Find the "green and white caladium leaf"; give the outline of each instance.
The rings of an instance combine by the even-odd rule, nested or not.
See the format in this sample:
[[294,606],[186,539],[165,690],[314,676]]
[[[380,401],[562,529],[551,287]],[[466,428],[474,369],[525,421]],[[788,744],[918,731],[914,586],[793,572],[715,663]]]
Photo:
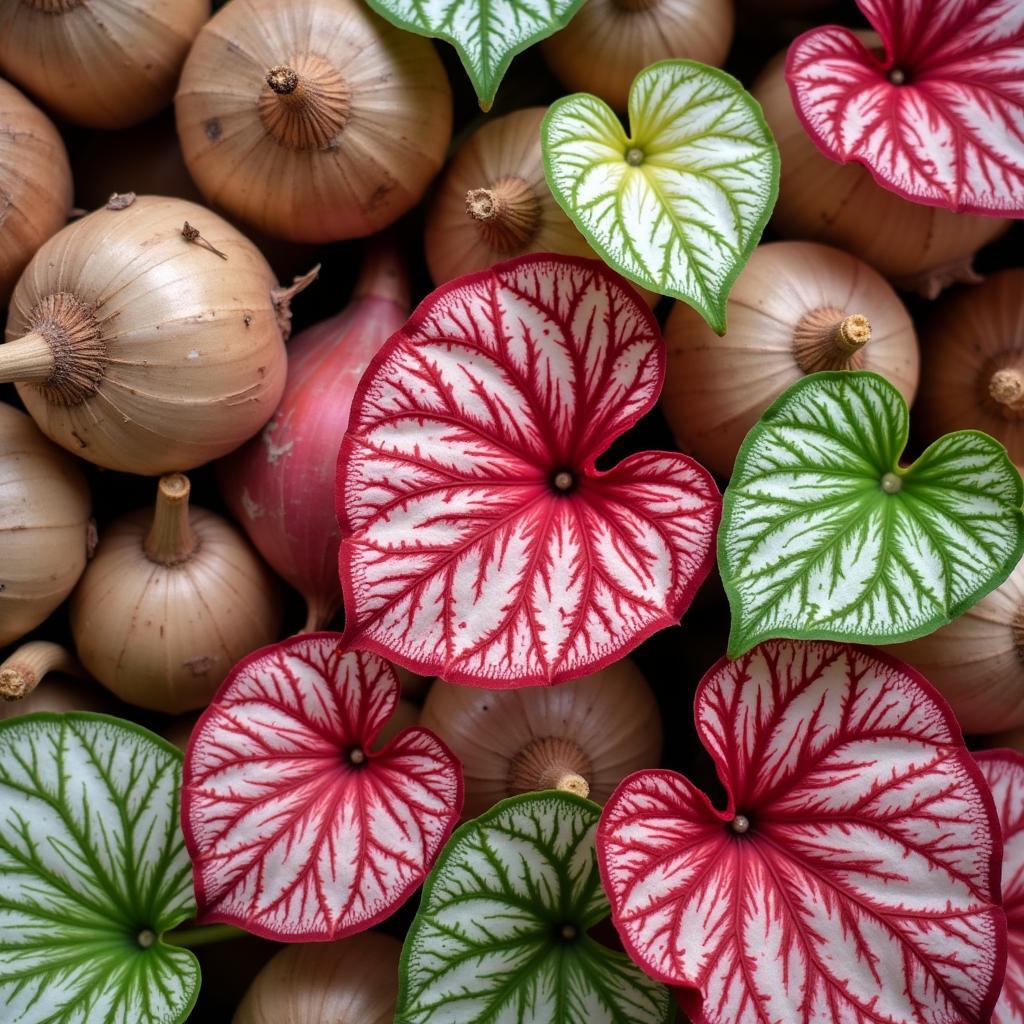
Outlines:
[[1024,553],[1024,487],[1003,446],[981,431],[960,431],[943,436],[907,468],[899,462],[908,434],[908,409],[895,386],[874,373],[845,371],[810,374],[788,388],[749,432],[739,452],[725,499],[718,545],[719,566],[733,613],[728,655],[735,658],[766,638],[830,639],[875,644],[907,640],[927,634],[966,610],[1006,578]]
[[200,982],[199,964],[189,951],[162,943],[162,932],[195,913],[191,870],[178,820],[182,755],[162,739],[133,724],[105,716],[82,713],[59,715],[44,713],[0,723],[0,1003],[2,1020],[19,1024],[179,1024],[194,1005]]
[[567,793],[552,791],[512,797],[456,830],[425,883],[421,903],[403,947],[396,1024],[584,1024],[663,1024],[671,1013],[668,988],[648,978],[622,954],[597,943],[587,932],[610,913],[596,864],[595,833],[600,811],[595,804]]
[[454,46],[475,90],[482,110],[490,110],[499,85],[513,58],[528,47],[546,38],[567,24],[582,4],[584,0],[367,0],[370,7],[397,27],[424,36],[443,39]]
[[671,59],[642,69],[632,84],[628,105],[630,132],[628,136],[614,112],[598,97],[581,93],[559,99],[550,107],[541,129],[546,178],[555,198],[597,252],[610,266],[646,289],[681,299],[695,308],[716,332],[724,334],[728,291],[759,240],[778,195],[779,152],[757,101],[729,74],[697,62]]

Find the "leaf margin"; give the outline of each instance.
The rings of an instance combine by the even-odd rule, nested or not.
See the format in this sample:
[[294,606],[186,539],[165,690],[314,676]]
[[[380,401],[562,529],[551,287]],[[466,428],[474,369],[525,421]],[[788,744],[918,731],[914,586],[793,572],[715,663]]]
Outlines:
[[[199,726],[236,677],[254,661],[266,656],[290,641],[303,640],[333,639],[339,647],[357,653],[343,642],[341,633],[329,630],[295,634],[253,650],[233,665],[194,725],[183,757],[182,778],[179,799],[181,828],[187,853],[192,864],[198,925],[225,924],[240,928],[250,934],[270,941],[293,943],[342,940],[372,929],[399,911],[425,885],[428,871],[418,884],[409,886],[399,899],[382,909],[374,916],[340,930],[325,938],[315,934],[294,933],[287,941],[258,923],[241,925],[235,917],[212,910],[204,911],[199,889],[201,873],[194,868],[201,858],[201,853],[186,823],[186,794],[191,805],[192,795],[185,785],[184,766],[191,756],[194,744],[199,735]],[[438,859],[444,851],[458,825],[465,797],[465,781],[461,761],[439,735],[425,726],[414,724],[397,731],[382,748],[368,749],[386,725],[386,721],[368,736],[366,755],[370,762],[389,753],[400,738],[410,733],[426,732],[434,738],[456,768],[457,791],[454,810],[446,827],[444,840],[439,846]],[[359,647],[358,652],[366,652],[382,661],[395,685],[394,703],[388,721],[394,714],[401,696],[401,685],[393,662],[384,655]]]
[[[513,60],[528,49],[566,27],[587,0],[571,0],[565,12],[551,23],[547,30],[533,35],[513,47],[505,48],[501,60],[495,63],[490,88],[471,68],[471,61],[463,44],[452,33],[428,28],[399,16],[388,7],[387,0],[364,0],[371,10],[397,28],[428,39],[439,39],[454,47],[464,71],[472,84],[480,108],[485,114],[490,111],[497,96],[497,92]],[[489,2],[489,0],[475,0],[475,2]]]
[[[875,659],[904,674],[930,699],[954,738],[960,737],[959,762],[979,792],[993,842],[988,864],[993,910],[1003,922],[1003,928],[997,933],[996,970],[978,1016],[980,1024],[988,1022],[1000,996],[1008,953],[1008,938],[1002,891],[1003,833],[989,784],[975,757],[978,752],[968,749],[958,720],[949,703],[930,681],[914,666],[886,650],[863,644],[844,642],[826,638],[806,641],[814,645],[827,645],[849,649],[869,659]],[[714,766],[716,783],[726,796],[725,809],[720,809],[706,789],[696,784],[688,775],[670,768],[639,769],[623,778],[603,806],[595,838],[595,849],[601,841],[606,810],[613,805],[631,779],[641,776],[661,775],[680,779],[725,826],[736,813],[736,797],[728,778],[728,766],[719,755],[716,745],[705,743],[698,710],[701,697],[719,671],[727,671],[736,659],[727,654],[717,659],[702,676],[694,691],[693,716],[698,742]],[[610,873],[605,870],[605,859],[599,855],[597,859],[603,888],[609,901],[611,919],[630,960],[649,976],[672,986],[681,1007],[695,1024],[711,1024],[703,1012],[704,994],[699,989],[679,985],[677,981],[648,970],[637,955],[625,929],[620,931],[615,907],[610,897],[612,883]],[[805,641],[799,638],[773,637],[766,641],[802,645]]]
[[595,464],[612,450],[613,446],[659,405],[667,371],[667,344],[652,307],[644,300],[632,281],[600,258],[556,253],[527,253],[500,261],[485,269],[465,274],[432,289],[412,310],[401,328],[381,345],[367,365],[353,395],[348,424],[340,445],[335,466],[335,506],[340,535],[338,561],[345,616],[341,643],[356,650],[372,653],[390,664],[421,675],[442,676],[449,683],[486,689],[516,689],[526,685],[555,686],[604,669],[628,655],[657,632],[679,624],[717,564],[716,544],[712,541],[698,570],[686,582],[665,621],[653,620],[642,630],[632,635],[632,642],[590,663],[585,670],[559,679],[541,679],[509,685],[456,671],[439,671],[433,663],[390,650],[356,623],[350,609],[357,607],[352,576],[345,569],[358,528],[350,521],[342,496],[347,464],[355,446],[353,426],[361,416],[369,390],[367,384],[388,360],[393,341],[401,335],[408,342],[412,333],[419,331],[435,306],[437,295],[473,285],[534,262],[546,260],[606,276],[632,293],[636,308],[660,343],[658,386],[649,403],[626,416],[619,416],[620,429],[599,452],[583,466],[596,480],[615,474],[624,466],[652,455],[685,460],[690,468],[699,473],[718,503],[713,510],[714,532],[717,537],[723,514],[723,494],[713,473],[694,457],[675,450],[650,449],[624,454],[618,462],[599,471]]
[[[103,712],[83,711],[56,712],[52,711],[38,711],[30,714],[0,720],[0,736],[15,730],[17,726],[29,721],[62,725],[67,721],[96,722],[119,727],[152,743],[163,753],[169,754],[177,763],[180,770],[177,791],[177,814],[172,816],[175,828],[183,835],[181,823],[181,811],[183,788],[183,769],[184,755],[180,749],[160,735],[131,720]],[[190,998],[173,1024],[186,1024],[198,1001],[202,984],[202,970],[198,958],[190,948],[165,942],[164,937],[183,922],[192,919],[186,910],[178,914],[170,915],[163,929],[157,933],[154,945],[187,953],[194,968],[194,978]],[[182,845],[191,865],[191,858],[182,837]],[[126,955],[124,962],[131,962]],[[0,781],[0,788],[6,785]]]
[[[619,115],[600,97],[584,91],[561,96],[550,104],[542,122],[540,132],[544,174],[549,190],[559,206],[606,266],[638,287],[685,303],[697,312],[719,337],[724,336],[727,330],[728,298],[734,284],[761,240],[778,200],[781,170],[781,155],[773,132],[765,117],[762,105],[738,79],[723,69],[694,60],[670,58],[654,62],[638,71],[630,86],[627,108],[628,126],[623,126]],[[752,227],[748,244],[741,250],[740,257],[724,278],[717,305],[713,308],[705,307],[678,289],[662,289],[653,280],[645,280],[606,256],[601,245],[572,206],[554,185],[554,165],[548,143],[549,127],[556,111],[579,97],[586,97],[604,106],[621,126],[628,145],[633,143],[634,91],[641,76],[667,66],[675,66],[688,65],[700,71],[708,73],[744,96],[748,112],[770,142],[768,149],[772,166],[770,195],[763,210]]]
[[896,438],[901,456],[905,451],[909,438],[910,408],[898,389],[881,374],[864,370],[836,370],[806,374],[792,384],[768,407],[745,437],[736,456],[733,473],[723,495],[721,523],[717,534],[716,561],[730,610],[730,627],[726,657],[733,659],[742,656],[763,642],[774,639],[805,641],[828,641],[868,647],[914,640],[928,635],[957,618],[1007,579],[1024,556],[1024,479],[1002,444],[983,431],[972,429],[952,431],[937,438],[925,447],[915,460],[907,466],[895,465],[890,471],[903,478],[928,457],[932,451],[949,437],[968,435],[982,438],[1000,447],[1004,461],[1014,475],[1017,497],[1018,537],[1014,554],[992,578],[992,582],[984,584],[953,605],[946,617],[934,619],[917,628],[892,634],[877,640],[840,636],[830,629],[781,630],[765,633],[741,630],[740,623],[741,600],[733,572],[725,571],[728,562],[724,555],[725,520],[731,515],[737,497],[731,483],[742,461],[746,458],[760,434],[759,428],[768,422],[792,396],[812,387],[820,380],[848,381],[852,373],[860,378],[874,378],[892,391],[903,409],[901,429]]
[[[596,842],[602,807],[589,799],[564,790],[538,790],[513,795],[495,803],[482,814],[461,824],[451,833],[422,885],[420,904],[403,940],[399,963],[399,977],[394,1024],[409,1024],[408,1011],[402,1012],[410,997],[408,980],[412,940],[420,919],[420,912],[425,906],[434,886],[441,884],[440,873],[452,855],[456,843],[481,825],[512,807],[528,803],[535,799],[554,796],[594,815],[594,858],[600,892],[608,908],[608,912],[601,920],[611,919],[612,910],[597,854]],[[671,996],[666,1001],[665,1024],[673,1020],[674,1005]],[[637,968],[644,976],[648,976],[633,957],[625,953],[627,964]],[[557,1020],[552,1024],[563,1024]],[[583,938],[589,938],[585,932]]]

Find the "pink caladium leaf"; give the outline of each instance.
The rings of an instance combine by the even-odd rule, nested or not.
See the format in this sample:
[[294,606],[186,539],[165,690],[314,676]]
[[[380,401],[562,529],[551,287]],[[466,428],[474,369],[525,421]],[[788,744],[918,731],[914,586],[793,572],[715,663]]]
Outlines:
[[848,29],[829,25],[798,36],[789,48],[786,74],[796,110],[809,135],[826,155],[841,162],[856,161],[865,165],[880,185],[910,200],[957,211],[1024,218],[1024,4],[1019,0],[857,0],[859,7],[881,36],[886,55],[876,56]]
[[306,634],[257,651],[236,665],[193,730],[185,761],[182,814],[186,844],[193,861],[200,921],[232,923],[256,934],[282,941],[334,940],[369,927],[398,908],[421,883],[460,815],[463,793],[459,761],[431,731],[417,726],[400,732],[382,750],[372,750],[373,741],[396,708],[400,687],[392,667],[372,654],[345,650],[339,633]]
[[992,750],[976,754],[975,758],[992,792],[1002,831],[1003,845],[1002,894],[1008,929],[1008,954],[1005,980],[992,1017],[992,1024],[1024,1024],[1024,754],[1009,750]]
[[875,651],[832,643],[772,641],[712,668],[699,686],[694,707],[698,732],[714,761],[727,793],[726,810],[717,810],[688,780],[670,771],[644,771],[626,778],[604,808],[597,834],[598,860],[618,931],[631,957],[653,977],[685,989],[684,1006],[698,1024],[963,1024],[987,1021],[998,993],[1006,956],[1006,928],[999,893],[1000,834],[991,796],[947,705],[915,670]]
[[598,262],[545,254],[524,257],[457,280],[433,292],[380,351],[360,382],[339,459],[338,509],[343,541],[340,556],[348,646],[377,652],[410,669],[454,682],[497,688],[556,683],[595,671],[621,657],[652,632],[678,621],[711,568],[722,501],[712,477],[688,456],[654,452],[631,455],[609,471],[597,470],[594,460],[653,406],[662,387],[666,350],[653,315],[632,288]]

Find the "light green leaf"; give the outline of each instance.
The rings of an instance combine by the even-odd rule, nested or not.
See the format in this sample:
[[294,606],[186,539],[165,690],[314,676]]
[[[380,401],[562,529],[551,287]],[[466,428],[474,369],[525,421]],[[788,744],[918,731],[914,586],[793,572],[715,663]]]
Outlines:
[[518,54],[567,25],[584,0],[366,0],[372,9],[398,27],[423,36],[443,39],[454,46],[477,94],[481,109],[490,109],[501,81],[513,58]]
[[630,132],[627,136],[614,112],[601,100],[589,94],[574,94],[553,103],[541,128],[546,177],[555,198],[607,264],[644,288],[681,299],[694,307],[719,334],[725,333],[726,303],[731,285],[756,246],[778,195],[779,153],[757,101],[729,74],[697,62],[678,60],[658,62],[641,71],[633,82],[628,103]]
[[107,716],[73,713],[32,715],[0,723],[0,1003],[3,1021],[15,1024],[177,1024],[188,1017],[201,981],[197,961],[189,951],[160,942],[162,932],[195,913],[190,866],[178,821],[182,756],[174,747],[138,726]]
[[425,883],[421,904],[403,948],[396,1024],[596,1024],[664,1024],[670,1013],[668,989],[648,978],[622,954],[597,943],[586,933],[610,912],[596,865],[594,837],[600,810],[595,804],[563,792],[542,792],[511,798],[456,830]]
[[725,497],[718,546],[719,567],[733,613],[728,655],[735,657],[767,638],[829,639],[876,644],[907,640],[925,635],[962,613],[1004,580],[1024,554],[1024,486],[1001,444],[979,431],[961,431],[939,438],[909,468],[898,465],[908,434],[908,409],[898,390],[878,374],[848,371],[808,375],[791,386],[765,413],[743,441]]

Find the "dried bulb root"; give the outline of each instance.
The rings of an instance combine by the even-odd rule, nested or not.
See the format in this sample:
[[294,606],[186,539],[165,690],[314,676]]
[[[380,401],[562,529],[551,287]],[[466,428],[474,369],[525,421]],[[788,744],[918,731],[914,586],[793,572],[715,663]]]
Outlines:
[[1015,365],[994,370],[988,378],[987,395],[1000,415],[1009,420],[1024,418],[1024,372]]
[[298,58],[292,65],[277,65],[268,70],[265,77],[267,89],[261,92],[258,103],[259,114],[265,128],[281,145],[294,150],[314,150],[330,148],[344,128],[350,116],[351,100],[349,89],[341,75],[323,58],[312,54]]
[[508,791],[514,794],[539,790],[556,789],[572,793],[585,798],[589,796],[590,790],[589,778],[594,770],[590,760],[581,748],[569,738],[556,736],[545,736],[530,741],[511,761],[507,783]]
[[489,246],[497,253],[508,255],[520,251],[530,243],[537,231],[540,219],[540,203],[533,190],[521,177],[510,177],[499,180],[488,187],[469,190],[466,195],[466,212],[476,222],[481,235]]
[[0,699],[9,702],[21,700],[30,694],[44,677],[51,672],[58,672],[80,678],[86,678],[86,674],[76,659],[63,646],[45,641],[32,641],[21,646],[0,665]]
[[66,407],[76,405],[97,392],[107,367],[107,352],[101,328],[93,309],[68,292],[57,292],[45,296],[32,308],[27,318],[29,332],[0,348],[0,381],[35,384],[45,399],[53,405]]
[[830,307],[824,307],[809,312],[802,317],[793,331],[793,355],[804,374],[827,370],[858,369],[864,361],[861,351],[871,338],[871,327],[867,317],[861,314],[846,315],[843,311]]

